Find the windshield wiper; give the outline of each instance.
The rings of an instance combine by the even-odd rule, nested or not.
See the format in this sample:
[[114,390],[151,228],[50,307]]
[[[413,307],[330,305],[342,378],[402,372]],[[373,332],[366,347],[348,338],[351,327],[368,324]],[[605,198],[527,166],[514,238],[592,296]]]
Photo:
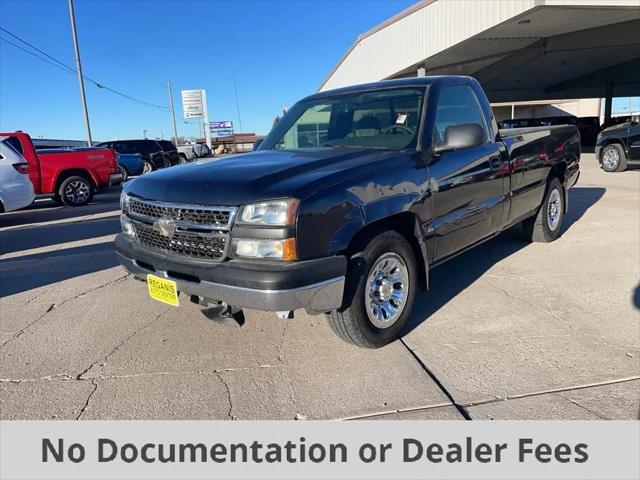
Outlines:
[[327,147],[346,148],[368,148],[361,145],[338,144],[335,143],[327,143],[320,145],[323,147]]

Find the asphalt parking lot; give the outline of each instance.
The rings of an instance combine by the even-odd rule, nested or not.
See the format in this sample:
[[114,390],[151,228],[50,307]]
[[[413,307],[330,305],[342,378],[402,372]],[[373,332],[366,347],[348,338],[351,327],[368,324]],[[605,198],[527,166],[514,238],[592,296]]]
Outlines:
[[148,299],[145,285],[131,278],[118,266],[111,242],[119,229],[118,188],[97,196],[90,207],[73,209],[42,200],[27,210],[1,216],[0,224],[0,419],[17,419],[449,419],[638,419],[640,408],[640,170],[608,175],[597,168],[593,154],[584,154],[579,185],[572,190],[563,236],[552,244],[526,244],[516,228],[432,271],[432,290],[418,295],[411,328],[403,339],[374,352],[347,345],[333,335],[323,317],[297,312],[294,320],[278,320],[275,315],[247,310],[244,328],[214,324],[183,297],[179,310]]

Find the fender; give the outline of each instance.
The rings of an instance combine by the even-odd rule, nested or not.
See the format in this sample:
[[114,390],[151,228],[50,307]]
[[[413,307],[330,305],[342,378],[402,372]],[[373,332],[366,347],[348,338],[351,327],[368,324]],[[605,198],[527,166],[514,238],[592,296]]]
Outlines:
[[[58,187],[60,186],[59,181],[60,178],[70,172],[75,172],[79,173],[81,172],[89,176],[93,184],[95,189],[99,183],[93,171],[91,171],[84,168],[70,168],[61,171],[53,178],[51,183],[49,186],[48,191],[55,193]],[[77,173],[72,173],[73,175]]]

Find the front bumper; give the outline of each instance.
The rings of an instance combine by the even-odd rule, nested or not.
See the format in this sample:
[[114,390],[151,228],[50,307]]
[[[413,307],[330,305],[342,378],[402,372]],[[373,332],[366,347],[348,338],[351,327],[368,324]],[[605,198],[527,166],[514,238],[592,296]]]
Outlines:
[[115,186],[121,184],[123,178],[121,173],[114,173],[116,174],[111,174],[109,177],[109,186]]
[[340,256],[282,264],[271,263],[263,264],[233,260],[215,263],[186,259],[142,248],[119,233],[114,244],[120,264],[138,279],[146,281],[146,275],[152,274],[175,281],[179,292],[200,297],[212,301],[222,301],[234,307],[270,311],[285,311],[303,308],[310,314],[318,314],[341,308],[343,296],[346,270],[346,257]]

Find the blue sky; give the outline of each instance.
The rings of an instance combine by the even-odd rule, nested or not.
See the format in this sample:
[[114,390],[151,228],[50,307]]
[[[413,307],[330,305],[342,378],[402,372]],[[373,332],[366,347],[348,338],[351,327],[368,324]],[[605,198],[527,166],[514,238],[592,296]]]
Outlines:
[[[274,117],[285,106],[314,91],[358,35],[412,4],[413,0],[238,0],[231,1],[179,0],[75,0],[75,10],[84,74],[98,82],[154,104],[168,105],[167,80],[172,81],[177,113],[181,114],[180,89],[207,89],[210,120],[232,120],[239,130],[233,83],[235,71],[243,130],[267,134]],[[36,137],[85,139],[77,77],[30,56],[0,41],[0,131],[22,129]],[[0,25],[70,66],[75,66],[67,0],[0,0]],[[145,128],[149,137],[172,137],[172,123],[168,112],[142,106],[85,83],[93,136],[97,140],[140,137]],[[178,117],[179,135],[196,136],[200,127],[193,121],[187,125]],[[627,107],[627,100],[619,99],[614,102],[614,111]],[[639,110],[638,99],[634,99],[632,109]],[[0,37],[18,42],[1,31]]]
[[[179,90],[205,88],[207,92],[210,120],[232,120],[239,129],[232,78],[235,69],[243,131],[267,133],[274,117],[282,108],[313,92],[359,34],[412,4],[413,0],[293,1],[249,0],[221,1],[121,1],[75,0],[75,11],[84,75],[116,89],[155,104],[168,105],[167,80],[172,82],[177,113],[182,114]],[[37,137],[43,135],[48,138],[85,138],[77,78],[0,41],[0,131],[22,129]],[[67,0],[0,0],[0,25],[68,65],[75,66]],[[172,122],[169,114],[128,101],[85,82],[93,136],[97,140],[140,137],[146,128],[150,137],[172,137]],[[179,134],[190,136],[198,134],[199,127],[193,122],[187,126],[178,118]],[[16,42],[3,31],[0,36]]]

